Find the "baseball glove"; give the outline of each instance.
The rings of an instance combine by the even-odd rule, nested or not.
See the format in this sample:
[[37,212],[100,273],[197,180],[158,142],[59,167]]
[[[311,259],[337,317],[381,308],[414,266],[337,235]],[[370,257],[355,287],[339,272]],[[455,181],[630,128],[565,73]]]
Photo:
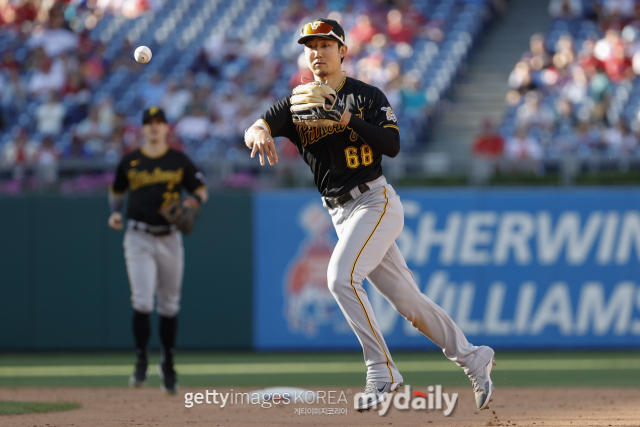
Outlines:
[[[315,81],[306,84],[300,85],[294,88],[291,98],[291,107],[290,109],[294,123],[304,125],[311,127],[330,127],[339,124],[345,111],[345,104],[343,100],[339,98],[335,90],[325,83]],[[327,94],[332,99],[328,99],[322,96]]]
[[194,226],[199,214],[199,209],[194,209],[184,206],[180,200],[174,200],[173,202],[159,210],[159,213],[171,224],[175,224],[180,231],[185,234],[189,234]]

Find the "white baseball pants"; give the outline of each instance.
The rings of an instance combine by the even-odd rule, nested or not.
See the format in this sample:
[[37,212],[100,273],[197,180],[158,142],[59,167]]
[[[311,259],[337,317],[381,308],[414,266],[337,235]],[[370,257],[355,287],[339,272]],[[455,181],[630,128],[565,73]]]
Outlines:
[[125,235],[123,244],[126,264],[131,290],[131,300],[133,308],[137,311],[144,313],[150,313],[154,307],[154,295],[157,296],[157,313],[166,317],[174,317],[179,312],[184,264],[184,250],[182,242],[182,235],[178,230],[164,236],[155,236],[144,231],[128,228]]
[[463,369],[466,375],[474,374],[489,363],[495,353],[491,348],[484,346],[473,346],[467,340],[464,334],[445,311],[421,293],[395,241],[404,226],[404,213],[399,197],[383,176],[367,184],[372,189],[341,207],[329,210],[339,240],[333,252],[328,269],[328,285],[347,320],[362,345],[367,369],[367,381],[402,382],[402,377],[392,359],[375,317],[366,293],[362,285],[365,278],[389,301],[394,308],[422,333],[443,349],[444,355]]

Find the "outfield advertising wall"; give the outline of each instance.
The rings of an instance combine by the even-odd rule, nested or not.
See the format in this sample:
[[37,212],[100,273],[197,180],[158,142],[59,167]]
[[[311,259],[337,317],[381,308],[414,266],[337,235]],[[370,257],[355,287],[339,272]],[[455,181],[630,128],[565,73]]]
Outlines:
[[[640,191],[631,189],[541,190],[398,190],[405,209],[405,227],[397,242],[424,293],[443,307],[465,332],[472,343],[490,345],[499,348],[639,348],[640,342]],[[263,350],[331,348],[338,349],[359,349],[359,344],[326,286],[326,268],[337,237],[316,192],[263,192],[254,195],[254,347]],[[367,283],[366,288],[389,347],[410,349],[437,348],[404,319]]]
[[[130,291],[125,267],[122,244],[124,231],[112,231],[106,226],[109,213],[106,195],[85,197],[41,196],[0,198],[0,290],[3,304],[0,313],[0,350],[124,350],[132,348]],[[247,257],[251,243],[251,195],[247,192],[211,193],[210,201],[203,208],[194,232],[184,239],[186,256],[182,306],[179,322],[178,345],[179,349],[249,349],[251,345],[251,264]],[[158,348],[157,320],[154,314],[151,347]]]

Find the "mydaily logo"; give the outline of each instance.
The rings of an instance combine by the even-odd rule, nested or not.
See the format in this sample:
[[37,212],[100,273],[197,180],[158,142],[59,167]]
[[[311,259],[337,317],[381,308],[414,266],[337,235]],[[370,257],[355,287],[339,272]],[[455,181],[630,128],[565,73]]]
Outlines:
[[[395,409],[403,411],[411,409],[414,410],[442,410],[444,416],[450,416],[456,407],[458,399],[458,393],[447,394],[443,392],[441,385],[431,386],[427,386],[427,393],[416,390],[411,394],[411,385],[406,385],[402,391],[387,394],[386,398],[379,405],[375,405],[372,409],[378,410],[379,416],[385,416],[393,405]],[[364,396],[362,392],[354,395],[354,409],[357,409],[359,400]]]

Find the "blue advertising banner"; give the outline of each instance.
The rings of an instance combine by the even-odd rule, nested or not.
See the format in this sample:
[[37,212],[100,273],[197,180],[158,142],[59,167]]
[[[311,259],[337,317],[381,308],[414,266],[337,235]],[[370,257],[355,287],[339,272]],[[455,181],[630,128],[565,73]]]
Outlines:
[[[640,191],[617,189],[595,190],[401,190],[400,194],[405,213],[405,227],[397,242],[422,291],[447,311],[474,344],[505,348],[640,348]],[[262,350],[329,349],[359,349],[360,345],[327,288],[326,270],[337,236],[317,193],[310,191],[257,192],[254,197],[254,348]],[[370,284],[365,286],[381,329],[390,348],[417,349],[438,348],[403,319]]]

